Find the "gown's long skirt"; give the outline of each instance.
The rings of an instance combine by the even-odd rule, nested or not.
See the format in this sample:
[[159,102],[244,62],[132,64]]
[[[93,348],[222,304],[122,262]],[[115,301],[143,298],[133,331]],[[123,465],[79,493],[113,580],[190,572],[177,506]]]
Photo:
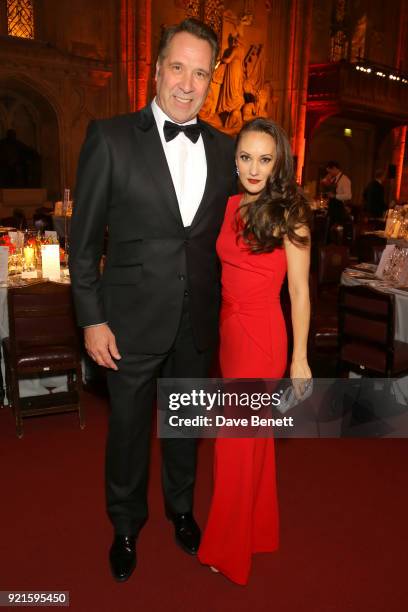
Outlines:
[[[276,485],[274,438],[226,438],[218,437],[215,444],[214,477],[214,491],[208,520],[203,535],[198,557],[201,562],[215,567],[234,582],[245,586],[248,581],[253,553],[272,552],[278,548],[278,509]],[[250,255],[236,252],[236,240],[231,240],[228,208],[217,246],[223,266],[223,299],[220,332],[220,362],[223,378],[281,378],[285,373],[287,354],[286,330],[279,299],[280,287],[286,271],[286,259],[282,250],[250,260]],[[258,266],[259,274],[254,270],[254,262]]]

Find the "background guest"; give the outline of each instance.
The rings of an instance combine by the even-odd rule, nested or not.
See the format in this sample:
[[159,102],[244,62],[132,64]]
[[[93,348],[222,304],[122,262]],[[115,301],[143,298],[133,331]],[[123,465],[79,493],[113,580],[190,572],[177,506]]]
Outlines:
[[387,206],[385,200],[385,192],[383,183],[384,177],[384,172],[381,170],[376,170],[374,177],[367,185],[363,193],[364,207],[369,217],[379,218],[383,216]]

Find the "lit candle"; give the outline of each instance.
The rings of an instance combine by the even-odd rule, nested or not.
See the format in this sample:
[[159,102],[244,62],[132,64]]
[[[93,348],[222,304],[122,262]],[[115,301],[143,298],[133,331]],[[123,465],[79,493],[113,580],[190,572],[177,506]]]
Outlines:
[[27,270],[34,269],[34,248],[31,246],[28,246],[24,247],[24,255],[25,267]]

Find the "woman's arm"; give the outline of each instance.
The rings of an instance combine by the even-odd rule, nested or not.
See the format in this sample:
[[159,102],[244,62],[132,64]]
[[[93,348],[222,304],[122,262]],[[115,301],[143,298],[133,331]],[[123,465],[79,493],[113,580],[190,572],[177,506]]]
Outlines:
[[[293,332],[293,351],[290,372],[291,379],[307,379],[311,378],[311,371],[308,364],[307,355],[307,346],[310,318],[309,279],[310,255],[310,246],[297,246],[285,238],[284,244],[287,260],[289,293],[291,302],[291,312]],[[309,229],[304,226],[295,231],[302,236],[310,236]]]

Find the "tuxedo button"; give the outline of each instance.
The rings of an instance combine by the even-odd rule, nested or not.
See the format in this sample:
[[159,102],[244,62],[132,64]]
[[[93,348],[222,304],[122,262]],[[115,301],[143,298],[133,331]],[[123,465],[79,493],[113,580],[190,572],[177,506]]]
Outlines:
[[187,297],[188,297],[189,293],[189,291],[187,290],[184,291],[184,296]]
[[178,278],[180,281],[184,281],[185,279],[185,275],[183,274],[178,274]]

